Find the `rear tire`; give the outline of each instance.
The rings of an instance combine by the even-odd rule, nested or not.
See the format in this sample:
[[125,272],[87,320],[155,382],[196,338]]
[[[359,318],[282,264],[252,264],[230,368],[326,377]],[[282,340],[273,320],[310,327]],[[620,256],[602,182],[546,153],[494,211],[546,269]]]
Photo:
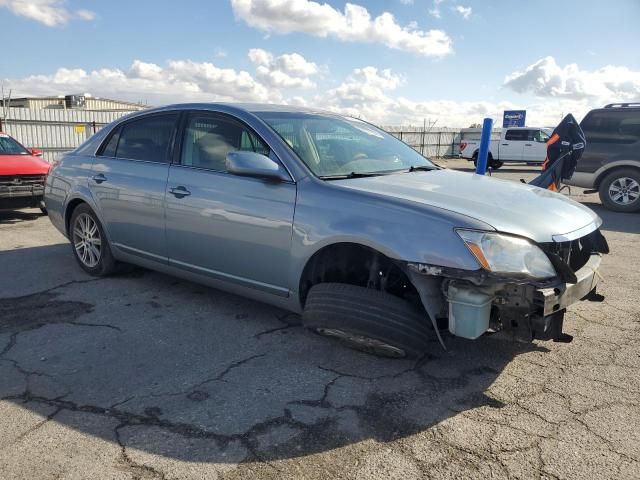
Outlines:
[[115,269],[115,261],[113,257],[107,240],[103,228],[95,214],[87,204],[84,203],[77,206],[73,211],[69,226],[69,236],[73,253],[80,266],[84,271],[93,276],[105,276],[111,274]]
[[613,171],[604,177],[599,186],[599,194],[602,204],[609,209],[618,212],[625,212],[629,213],[633,212],[640,211],[640,170],[632,168],[621,168]]
[[303,325],[319,334],[335,338],[352,348],[375,355],[394,358],[417,357],[424,355],[433,336],[433,332],[426,313],[404,300],[381,291],[348,284],[334,283],[321,283],[312,287],[308,294],[302,318]]
[[[490,153],[487,159],[487,166],[492,168],[493,169],[498,169],[503,166],[503,162],[502,162],[498,160],[493,160],[492,154],[491,156]],[[478,154],[475,152],[472,158],[475,167],[477,167]]]

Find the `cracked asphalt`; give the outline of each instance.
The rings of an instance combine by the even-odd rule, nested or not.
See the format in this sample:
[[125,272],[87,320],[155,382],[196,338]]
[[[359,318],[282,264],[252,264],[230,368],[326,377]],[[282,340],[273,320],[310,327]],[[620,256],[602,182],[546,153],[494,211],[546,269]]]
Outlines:
[[[604,220],[603,230],[612,248],[603,265],[602,303],[582,303],[569,309],[565,329],[576,338],[571,344],[540,342],[522,346],[488,335],[474,342],[447,337],[447,352],[434,342],[427,356],[417,361],[386,360],[351,351],[302,329],[296,316],[259,303],[146,270],[133,270],[107,279],[87,277],[74,262],[69,244],[38,211],[0,212],[0,479],[286,479],[541,478],[640,479],[640,308],[637,301],[640,284],[640,215],[615,214],[602,209],[596,197],[574,188],[573,196],[596,210]],[[495,176],[516,180],[533,178],[534,172],[523,167],[504,167]],[[468,168],[465,161],[442,162],[456,168]]]

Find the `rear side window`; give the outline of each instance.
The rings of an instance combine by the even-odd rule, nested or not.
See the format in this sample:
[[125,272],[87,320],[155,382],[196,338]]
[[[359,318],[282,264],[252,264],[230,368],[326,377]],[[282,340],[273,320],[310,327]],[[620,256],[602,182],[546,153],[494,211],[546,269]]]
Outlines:
[[528,140],[529,132],[528,130],[508,130],[505,136],[505,140],[516,141],[524,141]]
[[177,114],[165,114],[161,115],[155,115],[128,122],[116,128],[99,155],[126,159],[150,161],[164,163],[169,163],[169,151],[178,116]]
[[116,127],[109,140],[103,149],[100,155],[110,157],[115,157],[119,138],[120,131],[120,127]]
[[227,153],[240,150],[250,151],[269,156],[269,148],[252,132],[233,121],[218,116],[203,114],[193,114],[189,119],[185,128],[181,159],[181,164],[183,165],[219,171],[226,171],[226,157]]
[[640,141],[640,111],[626,111],[622,109],[612,109],[609,111],[595,111],[587,115],[581,125],[586,137],[587,142],[601,143],[628,144]]
[[549,139],[550,138],[548,134],[541,130],[528,130],[528,135],[527,139],[528,141],[532,141],[540,143],[546,143]]

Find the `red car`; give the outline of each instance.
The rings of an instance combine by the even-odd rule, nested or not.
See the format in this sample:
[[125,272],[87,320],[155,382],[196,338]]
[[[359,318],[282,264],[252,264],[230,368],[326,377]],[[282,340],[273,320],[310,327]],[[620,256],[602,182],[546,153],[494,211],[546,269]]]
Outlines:
[[0,132],[0,209],[15,209],[33,207],[38,207],[44,210],[42,201],[44,192],[44,182],[50,166],[48,162],[40,158],[42,151],[35,149],[29,150],[7,134]]

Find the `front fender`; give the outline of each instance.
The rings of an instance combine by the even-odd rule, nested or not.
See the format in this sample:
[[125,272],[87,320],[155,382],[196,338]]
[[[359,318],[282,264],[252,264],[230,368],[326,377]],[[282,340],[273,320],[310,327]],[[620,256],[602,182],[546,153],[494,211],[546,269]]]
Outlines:
[[306,179],[299,183],[293,231],[290,280],[289,284],[292,291],[297,291],[300,279],[305,266],[315,253],[327,246],[338,243],[355,243],[375,249],[390,258],[402,261],[421,263],[466,270],[478,270],[478,263],[455,232],[455,228],[467,228],[483,230],[494,230],[491,226],[475,219],[443,209],[422,205],[363,192],[349,191],[333,186],[328,182],[320,182]]

